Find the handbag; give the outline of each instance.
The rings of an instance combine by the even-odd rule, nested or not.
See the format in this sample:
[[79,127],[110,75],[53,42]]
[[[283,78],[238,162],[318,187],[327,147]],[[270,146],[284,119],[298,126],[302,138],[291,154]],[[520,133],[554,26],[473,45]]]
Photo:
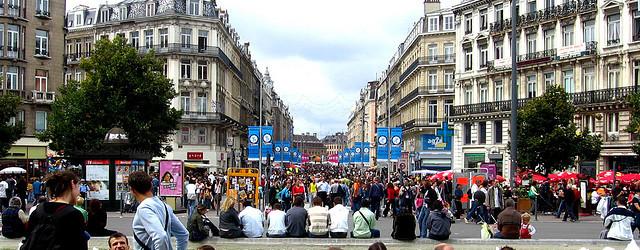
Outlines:
[[481,228],[481,239],[489,239],[493,237],[493,233],[489,227],[490,226],[486,223],[482,223]]

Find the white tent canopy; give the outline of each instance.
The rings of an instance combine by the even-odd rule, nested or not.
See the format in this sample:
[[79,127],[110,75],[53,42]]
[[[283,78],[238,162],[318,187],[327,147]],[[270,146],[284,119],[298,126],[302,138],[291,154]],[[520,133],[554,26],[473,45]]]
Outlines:
[[18,167],[10,167],[0,170],[0,174],[22,174],[26,173],[26,170],[22,168]]

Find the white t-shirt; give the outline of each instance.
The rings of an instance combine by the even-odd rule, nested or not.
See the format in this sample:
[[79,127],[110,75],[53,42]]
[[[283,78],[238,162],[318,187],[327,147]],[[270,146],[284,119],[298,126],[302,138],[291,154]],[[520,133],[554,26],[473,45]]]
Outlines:
[[7,198],[6,194],[6,190],[8,187],[8,183],[4,180],[0,182],[0,198]]
[[340,204],[333,207],[333,208],[329,210],[330,220],[330,231],[335,233],[336,232],[348,232],[349,228],[348,220],[349,214],[349,209]]
[[190,183],[186,185],[187,197],[189,199],[195,200],[196,198],[196,185],[192,183]]
[[286,214],[286,213],[280,210],[273,210],[267,215],[268,221],[268,228],[267,233],[270,235],[281,235],[286,234],[285,218]]

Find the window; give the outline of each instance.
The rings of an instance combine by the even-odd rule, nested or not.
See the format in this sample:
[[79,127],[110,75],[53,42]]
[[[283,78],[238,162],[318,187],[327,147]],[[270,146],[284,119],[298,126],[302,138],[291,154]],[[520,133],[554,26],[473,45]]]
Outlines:
[[495,144],[501,144],[502,142],[503,133],[502,120],[495,120],[493,126],[494,132],[494,136],[493,136]]
[[44,70],[36,70],[35,73],[35,90],[39,92],[47,92],[48,72]]
[[207,49],[208,31],[206,30],[199,30],[198,33],[198,50],[201,52],[205,51]]
[[201,114],[205,114],[203,113],[207,112],[207,93],[203,92],[199,92],[197,98],[196,102],[197,108],[197,112]]
[[120,20],[126,20],[128,16],[127,14],[128,14],[127,6],[125,5],[121,6],[120,6],[119,10],[120,14],[119,15]]
[[7,89],[12,90],[21,90],[20,85],[18,81],[18,71],[19,71],[18,67],[8,67],[7,71],[6,80],[7,85]]
[[75,74],[75,81],[81,81],[82,79],[82,72],[80,71],[76,71]]
[[575,91],[575,85],[573,75],[573,70],[571,69],[572,70],[567,70],[563,71],[563,78],[565,91],[568,93],[574,93]]
[[495,12],[495,21],[502,21],[504,16],[503,13],[503,6],[502,4],[498,4],[494,6]]
[[549,29],[544,31],[544,50],[550,50],[555,48],[555,30],[553,29]]
[[549,87],[550,86],[555,85],[555,73],[553,72],[546,72],[548,73],[544,73],[545,88]]
[[147,17],[153,16],[155,13],[155,3],[148,3],[146,6],[146,13],[145,13]]
[[16,110],[16,115],[12,117],[10,117],[9,121],[6,123],[11,126],[15,126],[18,122],[24,123],[24,110],[18,110],[17,112]]
[[132,47],[137,48],[138,48],[140,44],[140,40],[139,33],[138,31],[132,31],[134,32],[130,32],[130,42]]
[[454,53],[454,45],[451,43],[445,43],[444,46],[445,62],[454,62],[455,58]]
[[181,44],[182,48],[190,48],[191,46],[191,40],[192,30],[189,28],[182,28],[181,31]]
[[42,132],[46,130],[47,126],[47,112],[43,111],[36,111],[35,128],[36,131],[38,132]]
[[479,103],[484,103],[488,102],[488,88],[486,83],[482,83],[481,85],[480,83],[479,94]]
[[429,92],[433,92],[437,91],[437,71],[435,70],[430,70],[428,76],[428,88]]
[[153,48],[153,44],[154,44],[153,40],[154,34],[154,30],[146,30],[144,31],[145,37],[145,48],[148,49],[149,49]]
[[429,17],[428,20],[428,31],[431,32],[439,31],[439,17],[435,16],[437,17]]
[[[4,45],[4,24],[0,24],[0,46],[2,46]],[[0,56],[4,56],[4,52],[2,48],[0,47]],[[1,7],[0,9],[2,9]]]
[[592,133],[595,132],[595,116],[591,115],[584,115],[583,122],[583,129],[587,131]]
[[452,115],[454,101],[452,100],[445,100],[444,108],[445,113],[445,117],[447,118]]
[[428,120],[429,124],[433,124],[438,122],[437,119],[437,101],[435,100],[430,100],[428,106],[429,116]]
[[530,54],[535,53],[536,51],[536,35],[535,33],[533,34],[528,34],[527,37],[527,53]]
[[164,29],[159,29],[160,37],[160,48],[167,48],[168,46],[168,29],[166,28],[162,28]]
[[19,27],[16,25],[7,25],[7,50],[8,56],[12,58],[16,58],[18,57],[19,47],[20,42]]
[[182,60],[181,63],[181,77],[184,79],[191,79],[191,61],[189,60]]
[[48,46],[48,31],[40,30],[36,30],[35,53],[35,55],[47,56],[49,55]]
[[615,113],[609,113],[608,116],[608,132],[618,132],[619,130],[619,116],[617,112]]
[[583,69],[583,91],[591,91],[595,90],[595,85],[594,68],[592,67],[587,67]]
[[191,107],[191,93],[189,92],[182,92],[181,95],[181,110],[185,112],[189,112]]
[[640,40],[640,11],[636,9],[636,10],[633,11],[633,41],[637,41]]
[[438,51],[437,46],[436,44],[430,44],[428,48],[428,57],[430,62],[433,63],[437,63],[438,59],[437,58]]
[[465,123],[464,126],[464,144],[466,145],[471,144],[471,123]]
[[163,65],[163,75],[166,77],[168,73],[168,64],[166,59],[165,58]]
[[189,15],[199,15],[199,4],[200,0],[189,0]]
[[[76,14],[75,15],[75,26],[82,26],[83,24],[83,15],[82,13],[78,13]],[[10,15],[18,15],[16,14],[11,14],[12,12],[10,8]],[[17,2],[19,2],[19,0],[14,0]],[[17,10],[16,11],[17,13]]]
[[494,44],[495,51],[494,54],[494,58],[496,59],[500,59],[504,58],[503,49],[503,42],[501,39],[500,41],[496,41]]
[[198,128],[198,144],[206,144],[207,142],[207,129],[202,127],[200,128]]
[[486,30],[488,27],[487,13],[487,9],[483,9],[479,11],[480,17],[480,30]]
[[503,90],[504,92],[503,82],[501,81],[495,81],[494,84],[495,84],[494,97],[494,98],[496,102],[503,101]]
[[479,122],[478,124],[479,136],[478,140],[479,144],[486,144],[486,122]]
[[444,73],[444,85],[445,90],[453,90],[454,88],[454,71],[452,70],[445,70]]
[[181,140],[182,144],[190,144],[190,128],[188,127],[182,127],[181,130]]
[[454,16],[452,15],[447,15],[449,16],[444,16],[444,30],[453,30],[454,28]]
[[465,34],[470,34],[472,31],[472,14],[470,13],[468,14],[466,14],[464,18],[465,20]]
[[471,104],[472,102],[472,89],[469,87],[468,86],[465,90],[465,103],[463,104]]
[[534,75],[530,75],[528,76],[527,77],[527,97],[530,98],[534,98],[537,96],[536,93],[537,87],[536,80],[536,76]]
[[208,80],[208,66],[206,61],[199,61],[198,64],[198,79],[201,80]]
[[583,32],[584,38],[583,38],[585,43],[589,43],[594,41],[596,40],[595,33],[595,21],[593,20],[589,21],[587,21],[583,23],[584,29],[583,27]]
[[619,44],[620,40],[620,15],[618,14],[614,14],[616,15],[611,15],[607,17],[608,21],[607,26],[607,45],[615,45]]
[[466,48],[465,50],[464,48],[465,54],[465,69],[466,71],[470,71],[472,68],[472,49],[470,48]]
[[529,13],[533,13],[537,11],[536,6],[536,1],[534,0],[529,0],[527,4],[528,12]]
[[488,60],[488,47],[487,45],[483,45],[479,47],[480,51],[480,68],[486,68]]
[[607,84],[609,89],[616,88],[617,88],[621,85],[619,83],[620,81],[620,70],[618,66],[619,65],[609,65],[608,68],[608,79]]
[[555,5],[555,0],[545,0],[545,8],[547,8],[554,7]]
[[48,16],[50,15],[49,10],[49,0],[36,0],[36,15],[41,15]]
[[574,44],[574,29],[573,25],[567,25],[563,27],[563,46],[570,46]]

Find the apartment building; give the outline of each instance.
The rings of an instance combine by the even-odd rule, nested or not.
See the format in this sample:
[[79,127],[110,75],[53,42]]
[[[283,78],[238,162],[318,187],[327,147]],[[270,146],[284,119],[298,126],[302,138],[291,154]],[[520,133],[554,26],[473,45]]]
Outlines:
[[[230,26],[228,13],[218,7],[214,1],[192,0],[167,0],[163,1],[127,0],[103,5],[95,9],[80,5],[67,14],[66,65],[65,80],[82,80],[86,74],[77,66],[81,58],[90,57],[96,41],[104,38],[113,39],[117,36],[123,37],[142,54],[152,51],[164,61],[164,75],[173,81],[178,97],[171,102],[172,106],[183,111],[180,127],[172,141],[173,152],[167,153],[166,158],[184,160],[194,163],[217,167],[239,166],[246,159],[247,125],[258,125],[260,114],[260,92],[263,91],[263,124],[272,124],[279,119],[278,115],[286,117],[287,125],[282,125],[283,130],[290,131],[292,124],[289,113],[273,90],[273,82],[268,74],[264,75],[259,71],[256,63],[252,59],[248,43],[241,43],[238,33]],[[265,100],[271,100],[270,105],[264,105]],[[279,130],[275,133],[287,134]],[[279,109],[273,109],[274,103]]]
[[347,141],[346,147],[350,148],[355,146],[357,142],[368,142],[369,146],[368,151],[370,156],[369,162],[364,164],[366,165],[373,166],[376,161],[376,149],[375,145],[376,131],[376,114],[377,110],[376,103],[376,90],[379,83],[378,81],[372,81],[367,83],[366,87],[361,90],[359,99],[355,104],[350,114],[347,126],[347,131],[346,135]]
[[415,165],[415,169],[450,170],[452,159],[449,126],[446,122],[451,114],[454,103],[454,77],[456,65],[455,61],[456,57],[455,20],[453,12],[449,9],[440,9],[440,0],[425,0],[424,5],[424,16],[419,19],[391,59],[387,68],[380,77],[377,92],[377,122],[379,127],[387,127],[387,110],[390,114],[389,127],[403,127],[403,149],[404,155],[414,155],[410,162]]
[[[532,0],[515,0],[517,13],[512,14],[509,1],[483,1],[466,1],[452,8],[456,16],[456,73],[455,104],[451,121],[455,122],[454,150],[455,168],[475,168],[482,162],[493,162],[498,164],[498,174],[509,176],[510,160],[507,145],[510,140],[511,58],[516,57],[517,65],[518,105],[521,106],[529,100],[543,94],[547,86],[560,85],[568,92],[578,111],[574,121],[582,130],[602,135],[604,143],[600,159],[594,162],[580,162],[579,171],[590,175],[617,166],[621,170],[638,170],[638,164],[630,147],[637,137],[624,131],[629,123],[629,108],[624,98],[633,92],[639,81],[640,64],[638,52],[640,48],[640,17],[637,1],[607,1],[585,0],[576,1]],[[516,17],[516,55],[511,55],[511,20]]]
[[347,138],[344,132],[338,132],[334,134],[326,136],[322,139],[322,141],[326,149],[327,155],[330,155],[337,154],[345,149],[347,145]]
[[0,0],[0,76],[2,80],[0,87],[0,95],[11,94],[19,96],[22,100],[16,116],[9,122],[14,123],[18,121],[23,122],[25,129],[21,139],[14,143],[6,157],[0,159],[0,168],[17,166],[27,169],[32,175],[44,169],[47,156],[47,142],[41,142],[34,137],[36,133],[44,131],[47,127],[47,117],[51,110],[50,105],[55,99],[57,90],[63,82],[63,63],[64,47],[65,21],[64,17],[65,9],[65,1],[36,0]]

